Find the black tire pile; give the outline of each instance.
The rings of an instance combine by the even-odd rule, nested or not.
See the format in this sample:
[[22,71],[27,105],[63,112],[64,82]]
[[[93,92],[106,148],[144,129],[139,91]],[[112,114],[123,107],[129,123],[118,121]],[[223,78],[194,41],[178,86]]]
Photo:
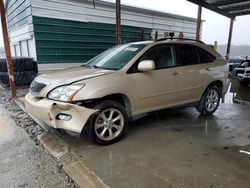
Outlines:
[[[38,72],[38,68],[36,60],[35,62],[32,58],[24,58],[20,57],[22,58],[12,58],[13,69],[14,71],[15,82],[17,86],[24,86],[28,85],[33,81],[36,76]],[[0,83],[6,86],[10,85],[9,84],[8,70],[7,69],[6,59],[0,59]]]

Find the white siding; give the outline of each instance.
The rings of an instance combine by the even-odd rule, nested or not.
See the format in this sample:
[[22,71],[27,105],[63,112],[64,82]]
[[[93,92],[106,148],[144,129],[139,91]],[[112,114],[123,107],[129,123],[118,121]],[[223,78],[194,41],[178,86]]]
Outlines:
[[25,57],[29,57],[29,51],[27,43],[27,41],[22,41],[20,42],[21,46],[20,44],[21,48],[22,56]]
[[18,43],[14,45],[15,51],[16,54],[14,54],[18,57],[22,56],[21,55],[21,53],[20,49],[21,51],[20,44],[21,43]]
[[[13,37],[12,33],[10,33],[10,39],[11,53],[13,57],[19,56],[28,57],[34,58],[35,60],[37,59],[36,54],[36,49],[34,35],[30,35],[29,33],[22,32],[24,33],[19,32],[22,34],[15,36],[17,37]],[[18,33],[18,30],[17,31]]]
[[[93,1],[83,0],[32,0],[32,6],[33,16],[45,17],[78,21],[87,22],[93,22],[115,24],[115,9],[114,4],[105,2],[96,1],[96,7],[93,6]],[[159,32],[158,34],[171,31],[177,32],[183,32],[186,37],[195,38],[195,31],[196,23],[195,19],[176,15],[147,10],[139,8],[134,8],[126,6],[122,6],[122,25],[126,25],[133,26],[149,28]]]
[[37,60],[36,51],[35,38],[33,37],[32,39],[28,40],[27,39],[27,43],[29,51],[29,57],[30,57],[34,58],[35,62]]
[[34,36],[34,32],[32,14],[31,1],[29,0],[10,0],[8,5],[6,9],[8,25],[9,34],[11,50],[12,56],[20,56],[31,57],[36,59]]
[[30,39],[32,38],[34,34],[33,33],[33,25],[27,25],[25,26],[24,26],[19,29],[9,32],[10,41],[11,43],[15,43],[20,41]]

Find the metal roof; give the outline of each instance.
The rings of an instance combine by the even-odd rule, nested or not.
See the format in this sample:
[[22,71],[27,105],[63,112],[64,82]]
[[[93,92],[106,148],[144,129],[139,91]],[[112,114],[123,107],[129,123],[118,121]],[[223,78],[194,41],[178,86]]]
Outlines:
[[208,9],[213,11],[230,18],[234,18],[238,16],[249,15],[250,13],[250,0],[186,0],[188,1],[201,6]]

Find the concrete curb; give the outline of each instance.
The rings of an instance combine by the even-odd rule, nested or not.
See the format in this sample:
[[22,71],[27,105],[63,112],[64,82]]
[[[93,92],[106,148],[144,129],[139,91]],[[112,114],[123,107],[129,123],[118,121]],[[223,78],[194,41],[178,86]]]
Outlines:
[[41,135],[40,135],[38,139],[40,142],[49,153],[56,158],[62,163],[63,167],[62,167],[65,172],[70,178],[74,180],[77,185],[82,188],[108,188],[109,186],[105,184],[101,178],[97,176],[94,172],[87,168],[85,164],[78,160],[78,156],[71,150],[70,149],[68,145],[54,133],[48,132],[46,132]]

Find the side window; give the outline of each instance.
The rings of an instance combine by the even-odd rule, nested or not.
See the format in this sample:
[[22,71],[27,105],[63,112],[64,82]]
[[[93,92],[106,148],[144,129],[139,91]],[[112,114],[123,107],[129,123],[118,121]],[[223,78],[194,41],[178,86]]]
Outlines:
[[199,64],[199,62],[196,46],[183,44],[184,45],[180,45],[180,50],[182,66],[187,66],[192,65]]
[[174,67],[177,66],[173,49],[173,47],[169,45],[162,45],[154,47],[153,47],[146,52],[140,59],[140,61],[147,60],[153,60],[155,63],[156,69],[161,69],[170,67]]
[[201,48],[197,47],[200,61],[201,64],[210,63],[214,61],[215,61],[216,58],[208,52]]

